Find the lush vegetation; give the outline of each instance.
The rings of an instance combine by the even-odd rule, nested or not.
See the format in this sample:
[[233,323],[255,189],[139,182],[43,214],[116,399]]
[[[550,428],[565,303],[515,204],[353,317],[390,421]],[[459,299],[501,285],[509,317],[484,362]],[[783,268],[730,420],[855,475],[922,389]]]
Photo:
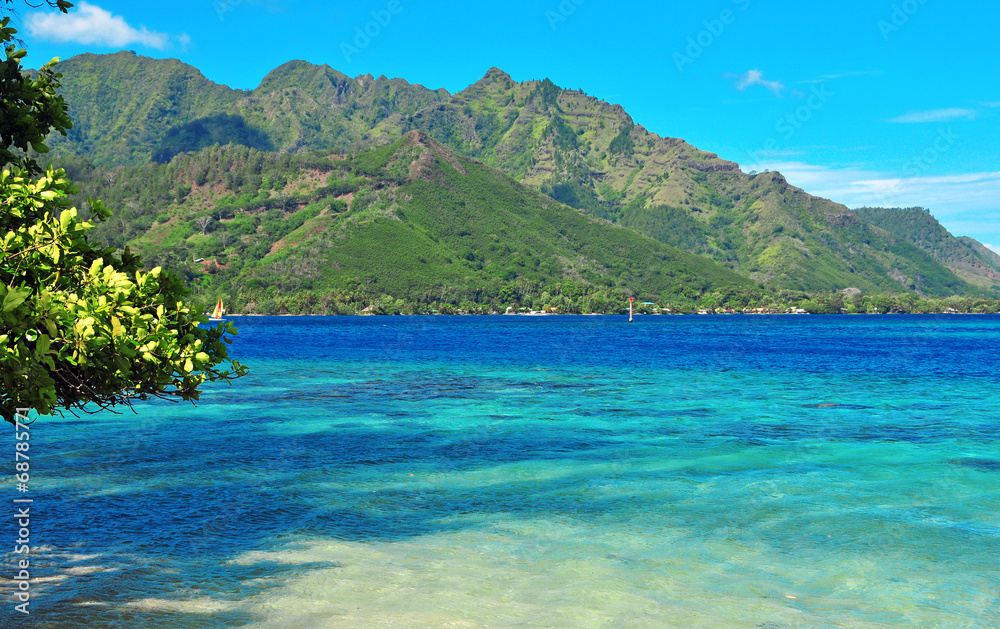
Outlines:
[[778,173],[745,174],[735,165],[677,139],[658,137],[637,126],[624,110],[576,91],[563,90],[548,80],[519,82],[492,68],[483,79],[456,95],[384,77],[361,76],[351,79],[331,68],[294,60],[272,71],[252,93],[212,84],[195,69],[173,60],[154,60],[123,52],[110,55],[82,55],[64,62],[65,93],[81,123],[65,138],[53,137],[53,147],[65,155],[85,156],[102,169],[160,161],[219,142],[303,155],[318,150],[340,153],[393,141],[416,129],[462,154],[474,157],[567,205],[716,261],[733,271],[776,290],[834,291],[854,287],[868,293],[915,293],[931,296],[994,294],[991,282],[983,281],[982,268],[945,258],[880,224],[873,226],[844,207],[809,195],[789,185]]
[[881,228],[919,248],[950,269],[965,280],[982,288],[995,295],[1000,288],[1000,257],[972,239],[955,238],[924,208],[866,208],[855,210],[858,215],[868,222]]
[[81,158],[61,161],[88,194],[99,194],[117,211],[116,218],[97,227],[95,232],[109,244],[132,247],[151,263],[180,270],[206,304],[222,296],[230,310],[261,313],[450,312],[505,312],[508,307],[569,312],[619,312],[629,295],[692,306],[708,289],[753,286],[749,281],[704,258],[689,254],[560,204],[479,163],[458,156],[417,132],[391,144],[359,154],[333,158],[322,155],[280,155],[233,145],[175,157],[169,164],[124,168],[100,168]]
[[152,161],[165,162],[178,153],[198,150],[216,143],[236,143],[264,150],[303,152],[315,150],[341,150],[365,141],[379,123],[392,114],[409,114],[443,100],[448,92],[436,92],[395,79],[360,77],[352,79],[326,66],[316,66],[300,61],[291,61],[272,71],[255,91],[234,90],[207,80],[198,70],[174,59],[152,59],[124,51],[109,55],[82,54],[62,62],[59,68],[65,77],[62,91],[78,124],[65,137],[51,137],[53,152],[86,156],[102,166],[143,164]]
[[[218,366],[229,361],[224,336],[231,328],[202,329],[198,324],[206,320],[184,302],[186,291],[179,278],[158,268],[143,273],[140,260],[127,249],[121,253],[92,243],[88,234],[95,224],[80,218],[69,197],[78,191],[60,169],[41,169],[27,149],[43,154],[49,150],[43,141],[49,131],[64,132],[71,126],[63,99],[56,95],[60,76],[49,63],[33,76],[22,72],[21,61],[27,52],[12,45],[16,32],[5,17],[0,23],[0,40],[5,45],[6,59],[0,66],[0,205],[0,393],[0,417],[14,423],[18,409],[27,408],[44,415],[63,409],[106,408],[151,396],[198,399],[200,385],[207,380],[226,380],[244,374],[246,369],[234,361],[229,370]],[[88,201],[88,214],[96,223],[112,216],[100,201]],[[61,1],[52,3],[65,13],[72,5]]]
[[[109,244],[136,249],[149,263],[180,271],[205,309],[221,297],[230,311],[265,314],[326,314],[495,313],[533,311],[569,313],[621,313],[632,296],[639,312],[755,311],[868,312],[970,311],[990,307],[974,300],[928,301],[908,293],[886,298],[858,291],[809,293],[763,288],[708,260],[560,204],[475,161],[463,158],[416,131],[393,143],[352,155],[280,154],[234,145],[210,147],[198,153],[179,155],[168,163],[102,169],[83,159],[62,158],[62,162],[87,193],[104,197],[117,214],[93,231]],[[83,192],[75,199],[86,208]]]

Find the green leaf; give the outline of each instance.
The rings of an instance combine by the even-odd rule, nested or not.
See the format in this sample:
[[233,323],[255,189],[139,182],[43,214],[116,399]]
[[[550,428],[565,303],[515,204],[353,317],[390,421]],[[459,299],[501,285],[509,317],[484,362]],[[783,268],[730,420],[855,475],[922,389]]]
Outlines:
[[36,344],[35,353],[36,357],[40,357],[48,352],[51,344],[51,341],[48,335],[41,334]]
[[22,304],[32,292],[29,288],[17,288],[9,291],[4,299],[2,309],[3,312],[9,312]]

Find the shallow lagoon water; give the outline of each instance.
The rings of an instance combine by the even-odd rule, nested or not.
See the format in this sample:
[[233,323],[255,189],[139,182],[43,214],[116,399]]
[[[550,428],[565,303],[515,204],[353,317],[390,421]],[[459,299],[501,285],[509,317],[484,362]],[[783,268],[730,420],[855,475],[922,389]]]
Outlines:
[[[240,318],[233,354],[253,371],[231,386],[209,386],[197,407],[150,401],[132,413],[41,419],[32,428],[33,626],[227,627],[1000,627],[1000,317],[645,317],[630,325],[621,317]],[[12,541],[17,531],[7,523],[0,532]]]

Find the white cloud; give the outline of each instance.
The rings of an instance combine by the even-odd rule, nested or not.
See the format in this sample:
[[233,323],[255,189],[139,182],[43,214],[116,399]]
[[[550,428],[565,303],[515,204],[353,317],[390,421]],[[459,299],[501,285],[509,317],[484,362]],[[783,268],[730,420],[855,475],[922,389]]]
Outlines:
[[948,108],[919,112],[914,112],[895,117],[888,121],[892,123],[922,123],[945,122],[961,119],[971,119],[975,118],[977,111],[966,108]]
[[738,79],[736,86],[738,90],[743,91],[752,86],[759,85],[764,87],[773,92],[775,95],[780,96],[785,87],[780,81],[768,81],[763,78],[763,74],[759,69],[750,70],[746,73],[737,77]]
[[129,25],[124,18],[87,2],[80,2],[77,9],[66,15],[55,13],[32,13],[27,16],[25,22],[30,35],[48,40],[111,47],[122,47],[132,44],[140,44],[161,50],[169,47],[169,38],[168,34],[151,31],[143,26],[137,29]]
[[802,188],[811,194],[829,199],[851,207],[871,206],[878,207],[925,207],[955,235],[970,235],[978,239],[997,233],[997,225],[1000,218],[1000,172],[981,172],[939,176],[925,176],[907,177],[855,167],[830,167],[793,161],[775,161],[753,165],[756,170],[768,169],[781,172],[791,185]]
[[998,254],[1000,254],[1000,246],[984,243],[983,242],[984,246],[985,246],[994,252]]
[[869,205],[880,206],[919,206],[939,208],[943,210],[1000,210],[1000,172],[980,172],[941,176],[924,176],[906,177],[853,167],[835,168],[796,162],[775,162],[760,166],[783,173],[791,184],[802,188],[813,194],[831,199],[849,206]]

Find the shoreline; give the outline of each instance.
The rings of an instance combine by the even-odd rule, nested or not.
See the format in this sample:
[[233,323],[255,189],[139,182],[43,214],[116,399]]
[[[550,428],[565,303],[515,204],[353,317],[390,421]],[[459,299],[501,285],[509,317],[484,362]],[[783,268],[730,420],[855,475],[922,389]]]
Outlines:
[[[381,314],[364,313],[360,314],[255,314],[226,313],[225,317],[363,317],[411,317],[415,316],[454,317],[535,317],[550,316],[573,317],[612,316],[626,317],[629,313],[487,313],[479,314],[465,313],[443,314],[439,313]],[[633,317],[676,317],[683,316],[690,317],[781,316],[799,317],[804,316],[956,316],[998,316],[1000,313],[927,312],[929,313],[830,313],[824,314],[802,313],[665,313],[653,314],[633,313]]]

